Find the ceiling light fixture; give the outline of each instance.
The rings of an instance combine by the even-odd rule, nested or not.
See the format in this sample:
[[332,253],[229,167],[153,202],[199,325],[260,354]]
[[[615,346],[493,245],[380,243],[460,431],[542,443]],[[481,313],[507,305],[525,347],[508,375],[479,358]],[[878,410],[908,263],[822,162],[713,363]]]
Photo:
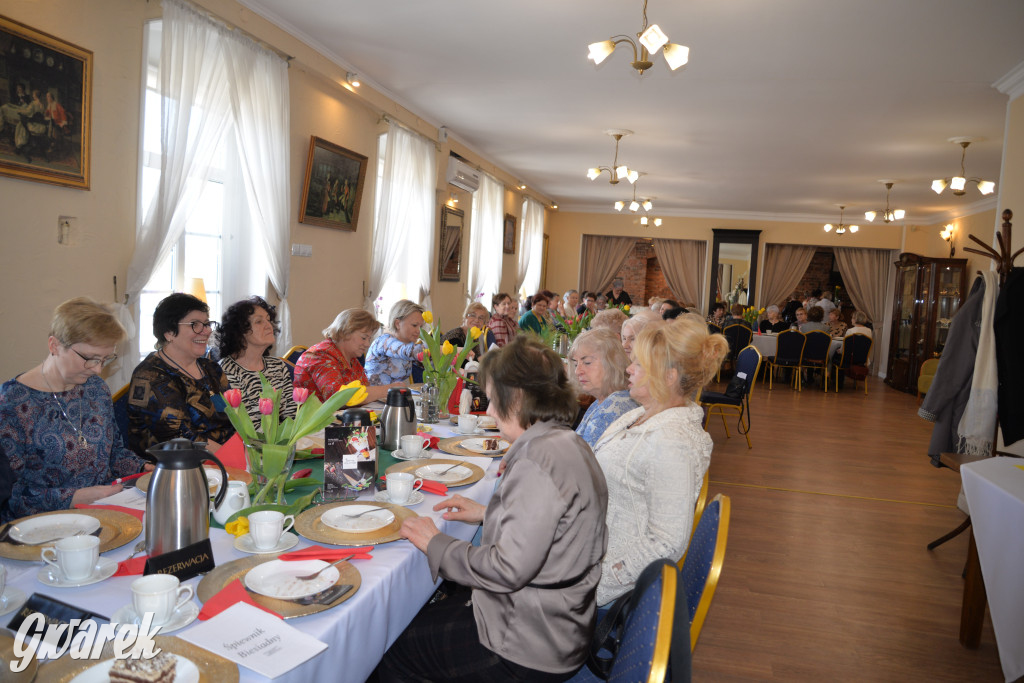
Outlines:
[[955,246],[952,240],[955,232],[955,228],[953,224],[947,224],[939,236],[950,245],[950,253],[949,258],[954,258],[955,254]]
[[630,170],[626,165],[619,165],[617,160],[620,140],[624,137],[632,134],[633,131],[613,129],[604,132],[615,139],[615,153],[612,166],[601,166],[589,168],[587,172],[587,177],[594,180],[600,176],[602,172],[608,171],[610,178],[609,183],[615,185],[622,179],[627,179],[631,184],[636,182],[639,175],[636,171]]
[[839,224],[835,226],[832,224],[824,224],[824,232],[831,232],[834,228],[837,235],[845,234],[848,228],[851,233],[855,233],[859,230],[859,226],[855,225],[844,225],[842,221],[845,205],[839,205],[841,212]]
[[349,84],[355,88],[360,87],[361,83],[358,78],[357,74],[353,72],[347,72],[346,80]]
[[965,188],[967,182],[975,183],[979,192],[983,195],[991,194],[995,188],[994,182],[975,177],[967,179],[965,171],[965,161],[966,149],[975,139],[967,137],[951,137],[948,141],[962,146],[961,169],[961,175],[950,178],[940,178],[932,181],[931,187],[937,194],[941,194],[948,185],[955,196],[963,196],[966,192]]
[[631,66],[642,76],[645,71],[653,66],[650,57],[660,49],[670,69],[674,71],[688,63],[689,50],[686,46],[670,43],[668,37],[656,23],[648,26],[647,13],[647,0],[643,0],[643,24],[640,31],[636,34],[639,44],[630,36],[622,34],[616,35],[606,40],[590,44],[588,58],[597,65],[602,63],[616,48],[619,44],[628,43],[633,51],[633,59]]
[[[633,199],[628,203],[630,212],[635,213],[642,207],[645,212],[650,212],[654,206],[650,198],[637,199],[636,192],[636,186],[634,182],[633,191]],[[616,211],[621,211],[627,204],[625,201],[616,201],[613,205]],[[639,172],[635,172],[638,177],[644,173]]]
[[877,181],[884,184],[886,188],[886,205],[884,210],[880,211],[871,211],[865,212],[865,217],[867,221],[872,222],[880,213],[885,224],[887,224],[895,220],[902,220],[905,216],[905,211],[901,209],[890,209],[889,203],[890,193],[895,181],[884,179]]
[[640,224],[643,226],[647,226],[651,223],[656,227],[660,227],[662,224],[662,218],[654,218],[652,222],[647,216],[642,216],[640,219]]

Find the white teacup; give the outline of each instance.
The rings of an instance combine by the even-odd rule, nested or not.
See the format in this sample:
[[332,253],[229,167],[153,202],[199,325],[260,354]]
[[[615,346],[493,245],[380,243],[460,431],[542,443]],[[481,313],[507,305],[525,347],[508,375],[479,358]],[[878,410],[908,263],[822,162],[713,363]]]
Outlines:
[[407,472],[399,472],[387,475],[387,489],[391,502],[401,505],[407,503],[413,491],[419,489],[423,484],[423,480]]
[[401,448],[406,457],[411,458],[421,457],[421,453],[429,444],[429,440],[415,434],[413,435],[406,435],[401,437],[400,442]]
[[249,534],[255,547],[260,550],[268,550],[274,548],[280,540],[284,532],[290,530],[294,524],[294,515],[285,515],[279,511],[265,510],[248,514]]
[[65,579],[73,581],[86,579],[92,576],[95,571],[98,560],[100,543],[99,538],[91,535],[81,535],[63,538],[56,542],[53,547],[42,548],[41,557],[43,561],[56,568]]
[[158,626],[166,624],[171,618],[176,610],[189,601],[194,596],[194,588],[190,585],[180,585],[179,579],[173,575],[167,574],[153,574],[134,580],[131,585],[133,610],[140,619],[147,613],[152,613],[152,626]]
[[210,498],[216,496],[222,484],[222,476],[219,470],[216,470],[208,468],[203,468],[207,479]]
[[478,425],[478,416],[470,414],[466,414],[458,416],[458,432],[465,434],[471,434],[476,432]]

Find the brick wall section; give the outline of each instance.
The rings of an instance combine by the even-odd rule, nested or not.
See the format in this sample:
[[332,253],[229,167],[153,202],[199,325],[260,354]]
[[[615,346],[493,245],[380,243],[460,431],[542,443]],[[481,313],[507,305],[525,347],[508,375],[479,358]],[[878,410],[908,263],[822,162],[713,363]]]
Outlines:
[[815,289],[828,289],[832,273],[833,254],[831,249],[825,248],[817,251],[811,261],[806,272],[797,287],[797,291],[809,293]]
[[646,302],[649,297],[656,296],[667,298],[672,296],[666,280],[654,252],[653,248],[649,243],[638,241],[634,250],[615,276],[622,279],[625,291],[629,293],[635,303]]

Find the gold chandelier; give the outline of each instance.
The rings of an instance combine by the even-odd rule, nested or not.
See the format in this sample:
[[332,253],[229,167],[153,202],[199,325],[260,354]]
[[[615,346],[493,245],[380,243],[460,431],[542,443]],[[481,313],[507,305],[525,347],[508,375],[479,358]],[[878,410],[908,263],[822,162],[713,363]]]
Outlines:
[[646,10],[648,0],[644,0],[642,13],[643,23],[640,31],[636,34],[639,44],[630,36],[623,34],[615,35],[608,39],[590,44],[588,58],[597,65],[602,63],[616,48],[619,44],[628,43],[633,51],[633,59],[631,66],[642,76],[645,71],[654,65],[649,58],[660,49],[669,67],[673,71],[687,64],[690,49],[686,46],[670,43],[668,37],[657,24],[648,25]]
[[879,182],[884,184],[886,188],[886,205],[884,210],[880,211],[869,211],[865,212],[865,219],[871,223],[880,213],[885,224],[887,224],[895,220],[902,220],[905,216],[905,211],[901,209],[896,209],[890,210],[889,202],[891,190],[895,181],[885,180],[879,180]]
[[948,185],[955,196],[963,196],[966,192],[965,188],[967,182],[975,183],[979,192],[983,195],[991,194],[995,188],[994,182],[975,177],[967,178],[965,172],[965,157],[967,148],[974,139],[966,137],[952,137],[948,141],[958,144],[962,147],[961,168],[961,175],[948,178],[936,179],[932,181],[931,187],[937,194],[941,194]]
[[587,177],[594,180],[600,176],[602,172],[608,171],[610,177],[609,182],[614,185],[618,183],[621,179],[627,179],[631,184],[635,183],[639,176],[638,172],[631,170],[625,165],[619,165],[617,160],[620,140],[624,137],[632,134],[632,131],[621,129],[612,129],[604,132],[615,139],[615,155],[611,166],[601,166],[589,168],[587,172]]
[[[645,212],[650,212],[653,208],[653,202],[648,198],[637,199],[636,190],[636,185],[634,182],[633,191],[633,197],[628,206],[630,212],[635,213],[642,207]],[[616,201],[613,205],[616,211],[622,211],[626,206],[626,201]],[[636,172],[638,177],[643,173]]]
[[841,212],[840,220],[838,225],[829,224],[825,224],[823,228],[825,232],[831,232],[834,228],[837,235],[845,234],[848,229],[851,233],[855,233],[859,230],[859,226],[855,225],[844,225],[842,221],[843,217],[843,211],[846,207],[843,205],[839,205]]

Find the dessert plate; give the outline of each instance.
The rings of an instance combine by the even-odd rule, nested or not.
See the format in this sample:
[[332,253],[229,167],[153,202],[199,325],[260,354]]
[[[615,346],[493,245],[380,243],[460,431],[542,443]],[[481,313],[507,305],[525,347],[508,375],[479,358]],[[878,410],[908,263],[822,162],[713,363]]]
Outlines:
[[22,520],[11,526],[9,533],[10,537],[19,543],[28,544],[35,544],[74,535],[77,533],[90,534],[100,528],[99,520],[90,516],[79,514],[58,514],[34,517]]
[[[97,664],[82,672],[71,679],[71,683],[108,683],[110,679],[109,672],[115,660],[111,659]],[[200,683],[200,672],[195,663],[188,659],[179,655],[175,655],[176,662],[174,683]]]
[[505,452],[511,444],[503,439],[487,438],[471,438],[463,440],[460,444],[463,448],[474,453],[488,455],[499,454]]
[[338,567],[329,567],[312,580],[301,580],[295,577],[308,575],[326,567],[330,564],[321,560],[289,561],[273,560],[254,567],[245,574],[244,581],[246,587],[255,592],[268,597],[282,599],[294,599],[316,594],[335,584],[340,576]]
[[395,516],[390,510],[373,505],[352,505],[350,506],[334,508],[323,513],[320,520],[327,526],[348,533],[362,533],[375,531],[389,525],[395,520]]
[[472,474],[472,470],[463,465],[457,465],[453,467],[449,464],[432,464],[425,465],[416,469],[415,474],[421,478],[444,483],[458,482],[464,480]]

